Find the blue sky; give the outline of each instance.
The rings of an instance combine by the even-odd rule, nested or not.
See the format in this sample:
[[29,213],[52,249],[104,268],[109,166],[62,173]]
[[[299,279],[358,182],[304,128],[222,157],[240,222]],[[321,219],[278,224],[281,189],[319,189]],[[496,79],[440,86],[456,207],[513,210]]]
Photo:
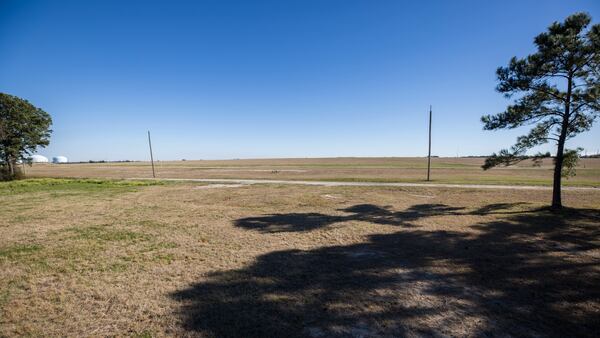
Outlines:
[[[479,119],[482,114],[501,112],[509,102],[494,90],[496,84],[495,71],[513,56],[523,56],[534,51],[532,39],[550,24],[580,10],[592,14],[594,24],[600,21],[600,1],[335,1],[331,0],[240,1],[50,1],[0,0],[0,91],[25,98],[52,115],[54,121],[51,145],[38,153],[49,156],[65,155],[71,160],[148,160],[146,131],[151,129],[156,158],[164,160],[275,157],[371,156],[424,156],[427,151],[427,113],[430,103],[434,110],[433,153],[442,156],[486,154],[511,145],[524,130],[484,132]],[[593,153],[600,147],[600,125],[569,142],[570,147],[581,146]]]

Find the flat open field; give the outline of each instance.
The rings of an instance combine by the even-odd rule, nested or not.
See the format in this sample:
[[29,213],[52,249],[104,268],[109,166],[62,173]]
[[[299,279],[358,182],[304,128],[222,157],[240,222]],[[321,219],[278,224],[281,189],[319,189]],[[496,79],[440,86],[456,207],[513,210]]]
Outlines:
[[[555,215],[541,208],[550,201],[550,191],[375,187],[336,187],[284,185],[216,185],[138,181],[39,179],[0,184],[0,336],[218,336],[267,337],[516,336],[598,336],[600,322],[600,191],[565,191],[564,203],[573,209]],[[71,176],[109,176],[105,167],[124,168],[117,175],[145,176],[146,167],[131,165],[34,166],[34,171],[51,170]],[[212,173],[206,169],[194,170],[194,163],[186,169],[161,165],[159,171],[193,175]]]
[[[322,158],[318,159],[278,159],[202,161],[186,161],[156,162],[157,178],[232,178],[255,179],[348,181],[387,182],[422,182],[426,179],[427,158]],[[533,166],[532,162],[523,162],[519,165],[508,167],[500,167],[487,171],[481,169],[484,160],[480,158],[432,158],[432,181],[437,183],[551,185],[552,179],[552,161],[547,159],[540,167]],[[61,164],[35,164],[24,169],[29,176],[48,177],[141,178],[152,178],[152,170],[149,162],[131,162],[127,163]],[[564,185],[579,186],[591,186],[600,187],[600,159],[582,159],[578,168],[576,176],[564,181]]]

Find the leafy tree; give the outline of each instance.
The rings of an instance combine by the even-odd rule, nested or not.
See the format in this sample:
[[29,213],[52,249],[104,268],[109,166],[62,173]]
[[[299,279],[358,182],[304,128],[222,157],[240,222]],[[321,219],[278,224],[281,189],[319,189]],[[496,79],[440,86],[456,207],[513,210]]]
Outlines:
[[0,93],[0,163],[4,178],[13,179],[17,173],[16,163],[20,160],[27,161],[32,153],[34,153],[37,147],[44,147],[48,145],[51,132],[49,128],[52,122],[50,115],[21,98],[3,93]]
[[[538,35],[534,41],[538,51],[522,59],[512,58],[507,67],[500,67],[497,71],[498,84],[497,90],[508,98],[516,97],[503,113],[482,116],[485,130],[510,129],[526,125],[534,125],[527,135],[518,137],[516,144],[509,149],[504,149],[486,159],[483,169],[488,169],[498,165],[509,165],[531,157],[525,155],[528,149],[549,142],[556,143],[556,154],[554,160],[554,173],[552,209],[562,209],[561,194],[561,178],[567,173],[572,175],[578,151],[565,149],[565,142],[580,133],[589,130],[600,112],[600,24],[589,27],[592,18],[587,13],[577,13],[567,17],[563,23],[556,22],[551,25],[546,32]],[[539,160],[544,154],[539,154],[532,157]]]

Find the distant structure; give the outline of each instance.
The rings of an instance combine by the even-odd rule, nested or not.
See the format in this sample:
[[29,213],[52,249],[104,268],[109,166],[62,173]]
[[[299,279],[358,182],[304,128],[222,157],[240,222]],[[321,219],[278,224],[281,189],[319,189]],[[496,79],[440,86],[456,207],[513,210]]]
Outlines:
[[55,156],[57,157],[53,157],[52,162],[56,164],[61,163],[68,163],[68,159],[64,156]]
[[32,155],[30,158],[31,162],[34,163],[47,163],[50,161],[45,156],[39,155]]

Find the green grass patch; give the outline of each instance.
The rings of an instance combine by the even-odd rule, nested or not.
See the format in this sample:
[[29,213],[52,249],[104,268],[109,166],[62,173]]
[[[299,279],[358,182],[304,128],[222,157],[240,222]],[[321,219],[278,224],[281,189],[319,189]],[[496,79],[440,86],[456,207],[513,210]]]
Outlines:
[[45,218],[46,217],[41,216],[23,215],[17,215],[13,217],[12,218],[12,222],[16,224],[19,223],[26,223],[37,220],[41,220]]
[[43,246],[36,244],[16,244],[11,246],[0,248],[0,257],[4,257],[8,259],[18,259],[22,257],[30,255],[42,250]]
[[163,185],[168,183],[163,181],[147,180],[115,180],[93,179],[69,179],[47,178],[38,178],[34,179],[29,179],[6,182],[0,182],[0,193],[6,195],[36,192],[63,193],[75,192],[82,193],[98,192],[110,190],[115,191],[135,191],[136,188],[157,185]]
[[168,225],[157,221],[151,220],[141,220],[139,221],[133,221],[129,223],[132,225],[138,225],[143,227],[159,229],[157,228],[163,228],[167,226]]
[[[178,247],[177,243],[166,241],[160,241],[154,235],[122,228],[117,228],[110,225],[94,225],[90,226],[74,227],[49,232],[48,245],[14,243],[0,248],[0,270],[5,266],[10,265],[19,266],[29,273],[78,273],[89,271],[116,273],[121,273],[132,268],[141,268],[147,264],[169,264],[175,260],[175,255],[168,251]],[[0,299],[4,295],[0,293]]]
[[175,260],[175,256],[172,254],[169,253],[165,254],[158,254],[154,255],[154,261],[157,262],[169,264],[173,262]]
[[145,331],[138,333],[134,333],[134,334],[130,336],[133,338],[152,338],[153,336],[150,331]]
[[0,291],[0,309],[1,311],[8,302],[10,298],[10,291],[7,289]]
[[171,249],[176,248],[179,246],[175,243],[171,242],[156,242],[150,244],[144,248],[139,251],[142,252],[149,252],[158,251],[164,249]]
[[120,262],[116,262],[109,265],[107,270],[111,272],[116,273],[125,272],[128,268],[129,267],[128,264],[125,264]]

